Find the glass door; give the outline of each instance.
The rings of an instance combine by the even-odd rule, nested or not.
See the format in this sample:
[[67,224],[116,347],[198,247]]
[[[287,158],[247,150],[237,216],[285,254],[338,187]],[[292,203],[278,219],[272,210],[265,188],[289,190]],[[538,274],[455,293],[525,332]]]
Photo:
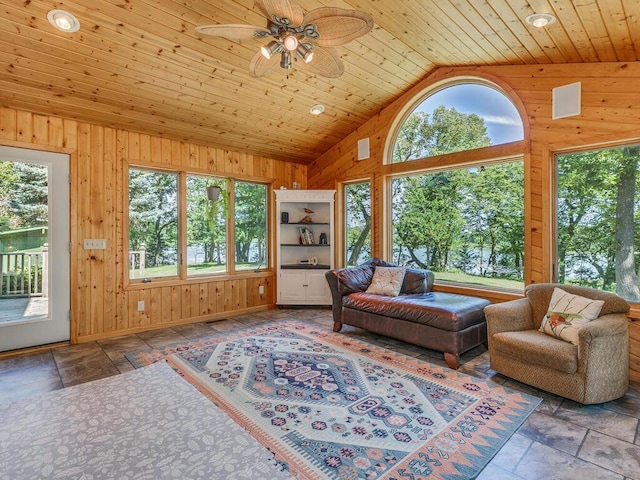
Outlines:
[[69,155],[9,147],[0,147],[0,351],[9,350],[68,340],[70,336],[69,313]]

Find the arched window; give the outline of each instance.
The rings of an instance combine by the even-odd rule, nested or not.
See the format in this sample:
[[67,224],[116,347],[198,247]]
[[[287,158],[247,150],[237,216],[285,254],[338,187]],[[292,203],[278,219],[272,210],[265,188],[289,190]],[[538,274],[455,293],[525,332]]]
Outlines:
[[[524,287],[524,173],[523,156],[516,154],[506,158],[493,158],[482,154],[482,160],[470,161],[467,155],[452,156],[441,168],[438,162],[419,169],[399,169],[389,181],[389,250],[386,256],[393,262],[432,270],[438,283],[463,284],[467,286],[519,290]],[[477,84],[465,79],[461,82],[434,88],[405,111],[397,122],[392,152],[392,163],[398,163],[471,150],[522,140],[525,136],[522,120],[512,101],[495,86],[479,79]]]
[[495,87],[482,83],[458,83],[428,92],[404,118],[396,132],[390,163],[397,163],[451,153],[507,143],[524,139],[523,124],[517,109],[509,98]]

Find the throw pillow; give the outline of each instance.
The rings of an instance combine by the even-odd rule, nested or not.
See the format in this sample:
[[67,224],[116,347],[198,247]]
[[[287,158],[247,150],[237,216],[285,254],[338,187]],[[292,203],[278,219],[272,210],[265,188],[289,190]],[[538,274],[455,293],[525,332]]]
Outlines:
[[545,333],[576,345],[578,344],[578,330],[584,325],[598,317],[605,301],[599,300],[595,300],[571,294],[559,288],[554,288],[548,310],[541,323],[540,330]]
[[400,292],[405,274],[406,270],[406,267],[390,267],[376,266],[371,283],[366,291],[366,293],[390,296],[398,296]]

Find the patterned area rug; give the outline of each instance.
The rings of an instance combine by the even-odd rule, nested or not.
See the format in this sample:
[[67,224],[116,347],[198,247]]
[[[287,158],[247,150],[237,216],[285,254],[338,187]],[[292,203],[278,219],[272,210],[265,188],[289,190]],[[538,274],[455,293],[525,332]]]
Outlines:
[[476,476],[539,403],[540,399],[396,353],[317,327],[294,322],[280,322],[257,328],[212,336],[183,344],[128,354],[129,359],[136,367],[164,359],[275,454],[276,458],[302,479],[468,479]]
[[106,479],[150,480],[155,479],[186,479],[285,480],[291,478],[274,462],[272,454],[223,412],[178,375],[163,361],[141,369],[78,385],[0,406],[0,480],[43,479],[95,480]]

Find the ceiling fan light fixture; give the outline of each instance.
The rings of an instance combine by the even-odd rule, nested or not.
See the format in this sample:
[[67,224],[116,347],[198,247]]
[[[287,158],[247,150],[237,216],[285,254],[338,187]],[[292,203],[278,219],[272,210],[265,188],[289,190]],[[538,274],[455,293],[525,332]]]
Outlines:
[[286,50],[282,52],[281,56],[280,67],[286,70],[291,68],[291,56],[290,52]]
[[542,28],[552,24],[556,21],[556,17],[550,14],[544,13],[537,14],[533,14],[526,17],[525,21],[531,25],[538,28]]
[[311,62],[313,57],[313,50],[305,45],[303,44],[299,44],[297,48],[297,52],[304,62],[307,63]]
[[284,48],[290,52],[296,51],[299,45],[299,42],[296,36],[291,34],[287,34],[289,35],[284,36],[282,40],[282,42],[284,46]]
[[280,44],[276,41],[274,40],[268,43],[268,44],[261,47],[261,52],[263,56],[267,59],[270,59],[273,54],[277,53]]
[[57,29],[66,33],[72,33],[78,31],[80,27],[80,23],[78,19],[72,14],[66,11],[57,9],[52,9],[47,14],[47,18],[50,23]]

